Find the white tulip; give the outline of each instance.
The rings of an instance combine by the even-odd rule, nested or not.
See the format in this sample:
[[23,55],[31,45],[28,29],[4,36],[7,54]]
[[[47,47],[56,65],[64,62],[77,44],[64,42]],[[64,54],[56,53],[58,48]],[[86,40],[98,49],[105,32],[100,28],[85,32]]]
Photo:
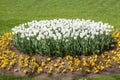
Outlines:
[[38,35],[36,38],[39,42],[40,38]]
[[[71,38],[75,39],[79,36],[80,38],[84,38],[85,39],[90,38],[94,39],[95,35],[103,34],[105,31],[106,36],[107,35],[111,32],[111,28],[112,30],[113,28],[114,27],[106,23],[102,23],[100,20],[100,22],[90,21],[92,20],[87,20],[81,19],[83,20],[77,19],[56,19],[52,20],[44,20],[38,21],[34,20],[31,22],[30,22],[23,24],[18,25],[20,26],[15,26],[12,30],[13,35],[18,34],[16,33],[21,33],[21,36],[22,38],[27,37],[36,36],[37,41],[38,40],[52,37],[56,40],[58,39],[62,39],[62,34],[64,39],[65,37],[65,39],[69,37],[73,37]],[[28,26],[28,28],[25,27]]]
[[21,37],[22,38],[26,37],[25,36],[22,32]]
[[75,36],[74,39],[75,40],[78,38]]
[[30,40],[29,36],[28,38],[27,36],[27,40]]
[[94,35],[92,35],[91,38],[94,39]]

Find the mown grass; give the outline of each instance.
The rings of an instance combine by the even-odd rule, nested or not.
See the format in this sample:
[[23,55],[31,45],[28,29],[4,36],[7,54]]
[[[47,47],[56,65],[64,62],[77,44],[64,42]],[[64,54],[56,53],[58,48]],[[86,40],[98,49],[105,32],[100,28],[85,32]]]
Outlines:
[[43,79],[38,78],[34,78],[22,77],[15,77],[10,75],[0,74],[0,80],[55,80],[57,79],[49,78],[41,78]]
[[120,80],[120,74],[115,74],[117,75],[107,76],[101,76],[93,78],[89,78],[88,80]]
[[[81,18],[87,19],[91,19],[97,21],[101,21],[109,23],[114,26],[118,29],[120,30],[120,1],[118,0],[0,0],[0,34],[2,34],[11,30],[11,28],[21,23],[22,23],[34,20],[48,19],[61,18],[78,18],[83,19]],[[118,80],[120,79],[120,75],[117,75],[112,77],[112,76],[95,78],[89,79],[92,80]],[[26,80],[26,78],[22,78],[7,77],[4,75],[0,75],[0,79],[7,80]]]
[[60,18],[78,18],[91,19],[97,21],[101,21],[109,23],[112,25],[114,25],[118,29],[120,26],[120,8],[120,1],[118,0],[83,0],[16,0],[1,0],[0,3],[0,34],[3,34],[5,32],[10,31],[10,29],[16,25],[33,20],[49,19]]
[[83,78],[78,78],[68,79],[70,78],[66,79],[60,79],[46,78],[33,78],[19,77],[12,77],[14,76],[0,74],[0,80],[87,80],[85,79],[90,80],[120,80],[120,74],[116,74],[111,76],[101,76],[93,78],[88,78],[82,77]]

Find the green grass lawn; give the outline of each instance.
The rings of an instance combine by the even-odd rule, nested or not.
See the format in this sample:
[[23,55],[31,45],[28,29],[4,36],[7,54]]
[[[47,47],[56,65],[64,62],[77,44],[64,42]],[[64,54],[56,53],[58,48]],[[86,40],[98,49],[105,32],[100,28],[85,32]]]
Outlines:
[[[11,30],[11,28],[22,23],[23,23],[34,20],[48,19],[61,18],[78,18],[83,19],[81,18],[87,19],[91,19],[97,21],[101,21],[106,22],[114,26],[118,29],[120,30],[120,0],[0,0],[0,34],[2,34]],[[117,76],[102,77],[89,79],[91,80],[118,80],[120,79],[120,75],[115,75]],[[13,77],[8,77],[11,79],[7,79],[7,77],[3,75],[0,75],[0,80],[2,79],[6,80],[20,80],[18,79],[17,78],[13,79]],[[27,78],[22,78],[24,79],[19,79],[21,80],[25,80]]]
[[87,80],[120,80],[120,74],[116,74],[118,75],[108,76],[100,76],[95,78],[91,78]]
[[101,21],[109,23],[114,26],[118,28],[119,26],[120,28],[120,1],[118,0],[0,0],[0,34],[3,34],[5,32],[10,31],[11,28],[21,23],[22,23],[34,20],[48,19],[61,18],[78,18],[83,19],[81,18],[87,19],[91,19],[97,21]]
[[[16,77],[10,76],[6,75],[8,76],[1,74],[0,75],[0,80],[59,80],[57,79],[47,78],[43,79],[37,78],[27,78],[23,77],[25,78],[20,77]],[[115,74],[117,75],[109,76],[101,76],[93,78],[89,78],[86,80],[120,80],[120,74]],[[84,80],[86,78],[82,77],[84,78],[75,78],[69,80]],[[63,79],[61,80],[65,80],[67,79]]]

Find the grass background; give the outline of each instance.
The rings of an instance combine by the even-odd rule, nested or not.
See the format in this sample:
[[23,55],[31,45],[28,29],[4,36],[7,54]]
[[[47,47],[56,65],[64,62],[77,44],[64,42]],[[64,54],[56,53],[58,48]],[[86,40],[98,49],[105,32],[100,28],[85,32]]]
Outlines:
[[61,18],[78,18],[83,19],[81,18],[87,19],[91,19],[97,21],[101,21],[106,22],[116,27],[118,28],[116,29],[120,29],[120,0],[0,0],[0,34],[4,34],[3,33],[11,30],[11,28],[22,23],[23,23],[34,20],[48,19]]
[[[6,32],[11,31],[11,28],[22,23],[23,23],[34,20],[50,19],[59,18],[72,18],[72,19],[76,18],[85,19],[89,19],[97,21],[102,21],[110,24],[114,26],[118,30],[120,30],[120,0],[0,0],[0,34],[2,34]],[[97,78],[93,78],[89,80],[118,80],[120,79],[120,75],[116,75],[114,76],[105,76]],[[25,80],[26,78],[21,79],[21,78],[7,77],[3,75],[0,75],[0,79],[11,80]]]
[[[0,74],[0,80],[62,80],[60,79],[45,78],[43,79],[37,78],[33,78],[19,77],[15,77],[8,75]],[[120,74],[114,74],[116,75],[108,76],[100,76],[93,78],[89,78],[86,80],[120,80]],[[81,78],[74,78],[70,79],[71,80],[83,80],[87,79],[83,77]],[[69,80],[69,79],[61,79],[64,80]]]

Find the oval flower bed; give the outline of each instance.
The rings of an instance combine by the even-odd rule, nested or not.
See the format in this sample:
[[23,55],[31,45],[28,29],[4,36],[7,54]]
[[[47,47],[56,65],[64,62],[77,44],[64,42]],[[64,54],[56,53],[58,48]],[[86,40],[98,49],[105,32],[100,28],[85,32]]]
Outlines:
[[114,39],[111,32],[113,28],[113,27],[106,23],[104,24],[101,22],[96,22],[88,20],[72,19],[74,20],[68,19],[53,19],[55,20],[50,20],[34,21],[19,25],[14,28],[12,28],[13,38],[13,42],[14,44],[20,51],[31,54],[36,53],[38,53],[42,55],[55,56],[59,56],[74,55],[72,56],[79,55],[86,55],[98,53],[98,54],[102,52],[107,49],[109,49],[114,40]]
[[34,21],[23,24],[17,26],[12,29],[12,33],[6,33],[2,36],[0,38],[0,70],[6,73],[12,73],[13,75],[24,76],[35,77],[33,76],[48,77],[74,77],[87,76],[87,74],[98,74],[98,73],[110,71],[110,69],[113,69],[120,72],[120,32],[114,31],[113,27],[107,24],[107,23],[103,24],[102,22],[96,22],[88,20],[84,20],[74,19],[75,20],[57,19],[59,20],[53,19],[55,20],[48,20]]

